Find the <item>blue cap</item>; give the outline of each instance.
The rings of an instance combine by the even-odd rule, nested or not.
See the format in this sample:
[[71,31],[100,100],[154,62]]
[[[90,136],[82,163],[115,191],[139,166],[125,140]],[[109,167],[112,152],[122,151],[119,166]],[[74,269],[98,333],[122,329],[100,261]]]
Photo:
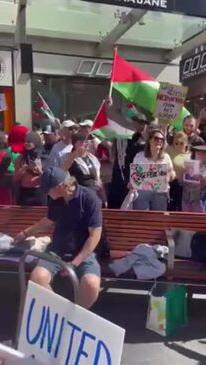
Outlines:
[[65,181],[66,177],[70,176],[68,172],[61,169],[57,167],[51,167],[44,171],[44,172],[41,179],[41,186],[42,190],[46,193],[52,188],[53,188],[62,183]]

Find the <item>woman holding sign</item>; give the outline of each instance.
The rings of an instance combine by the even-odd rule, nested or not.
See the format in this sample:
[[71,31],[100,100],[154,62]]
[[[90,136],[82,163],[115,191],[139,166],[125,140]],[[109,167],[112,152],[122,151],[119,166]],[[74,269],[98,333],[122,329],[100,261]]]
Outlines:
[[133,209],[142,210],[156,210],[163,211],[167,210],[169,186],[169,182],[175,178],[175,174],[170,156],[165,151],[165,136],[161,129],[153,129],[149,134],[146,142],[145,151],[137,154],[134,159],[130,169],[130,188],[138,191],[138,196],[133,205]]

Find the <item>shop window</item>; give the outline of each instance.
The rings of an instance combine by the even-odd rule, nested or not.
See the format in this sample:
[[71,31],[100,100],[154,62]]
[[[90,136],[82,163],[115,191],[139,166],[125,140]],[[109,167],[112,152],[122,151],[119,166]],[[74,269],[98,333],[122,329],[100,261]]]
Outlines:
[[59,77],[35,75],[32,79],[32,83],[33,123],[38,122],[42,122],[47,119],[47,115],[39,108],[39,104],[37,102],[39,93],[41,95],[53,113],[55,117],[61,120],[72,118],[76,118],[78,120],[84,118],[93,117],[96,113],[102,101],[108,93],[109,89],[109,80],[105,79],[99,79],[84,77]]

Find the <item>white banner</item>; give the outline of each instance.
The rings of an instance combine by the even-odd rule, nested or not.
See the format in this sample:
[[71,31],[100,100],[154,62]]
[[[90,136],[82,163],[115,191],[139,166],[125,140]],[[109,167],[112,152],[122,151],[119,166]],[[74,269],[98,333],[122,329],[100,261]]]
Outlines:
[[120,365],[125,334],[125,330],[110,322],[79,306],[74,304],[62,297],[31,282],[29,282],[19,342],[19,350],[26,354],[28,357],[33,355],[37,360],[41,360],[43,364],[48,365]]
[[167,83],[160,83],[160,88],[157,97],[155,116],[161,121],[169,122],[175,120],[179,115],[184,104],[187,92],[187,88],[179,85],[174,85]]

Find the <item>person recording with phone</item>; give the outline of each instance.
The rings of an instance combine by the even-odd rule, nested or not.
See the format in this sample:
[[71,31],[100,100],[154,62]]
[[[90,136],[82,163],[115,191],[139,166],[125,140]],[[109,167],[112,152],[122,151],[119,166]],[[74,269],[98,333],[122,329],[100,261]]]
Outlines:
[[14,176],[14,180],[18,185],[17,204],[24,206],[33,205],[45,205],[45,198],[42,193],[40,187],[40,183],[42,172],[41,154],[42,144],[40,136],[35,132],[28,132],[25,137],[25,148],[23,154],[16,160]]
[[103,202],[103,206],[107,207],[107,200],[105,191],[101,180],[100,173],[101,165],[99,161],[96,156],[89,152],[90,150],[90,145],[91,141],[87,139],[84,135],[78,133],[72,136],[72,141],[73,147],[72,152],[68,155],[63,164],[62,168],[67,171],[73,176],[75,177],[79,185],[81,185],[90,188],[95,191],[102,201]]

